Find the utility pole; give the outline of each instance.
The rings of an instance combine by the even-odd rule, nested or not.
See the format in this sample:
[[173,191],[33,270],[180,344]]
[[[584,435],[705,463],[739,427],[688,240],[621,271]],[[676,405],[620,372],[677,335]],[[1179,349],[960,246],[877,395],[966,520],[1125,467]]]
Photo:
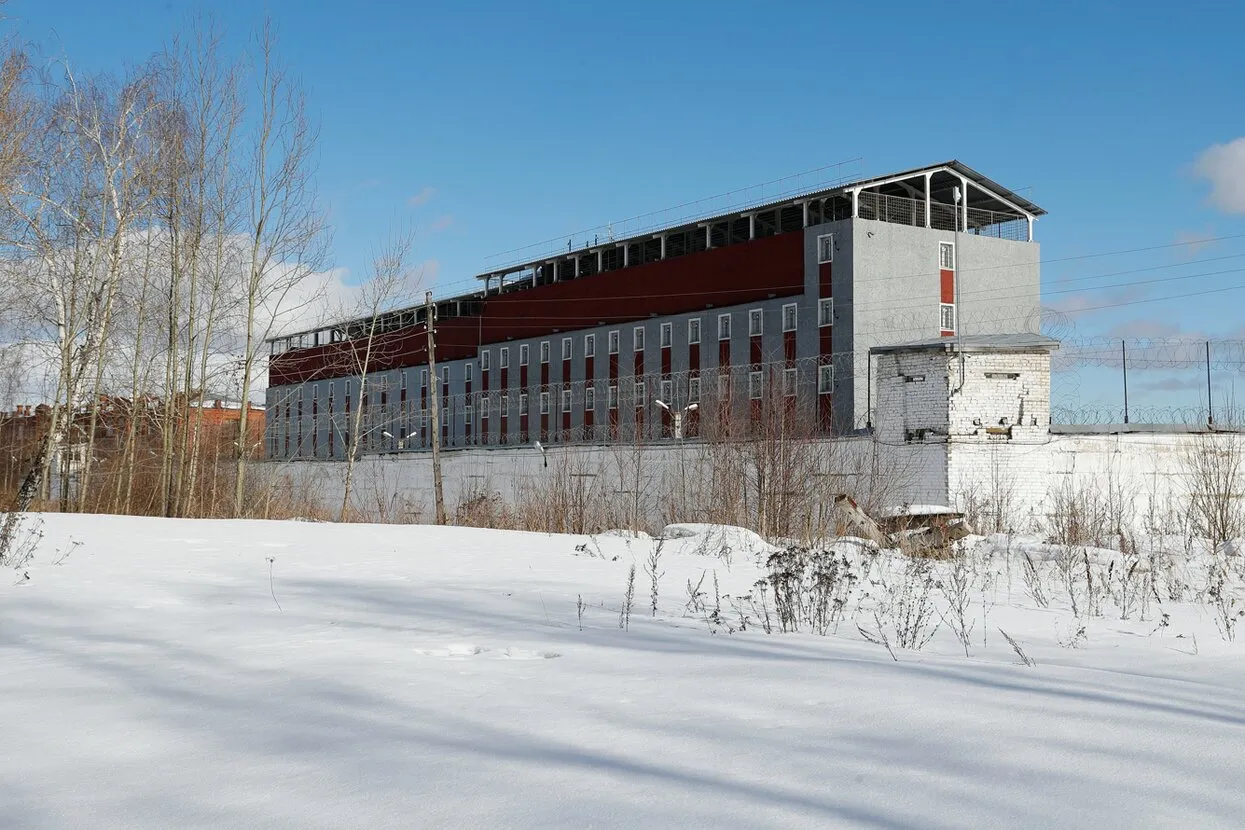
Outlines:
[[1121,339],[1121,351],[1123,375],[1124,413],[1124,423],[1128,425],[1129,421],[1128,389],[1127,374],[1127,360],[1125,340]]
[[429,374],[429,388],[432,393],[430,410],[431,422],[432,469],[433,473],[436,522],[439,526],[446,524],[446,515],[444,506],[442,476],[440,461],[441,428],[440,417],[440,405],[441,385],[436,372],[435,345],[435,309],[432,299],[432,292],[427,290],[425,301],[425,321],[427,336],[428,366]]
[[1208,426],[1213,426],[1213,408],[1211,378],[1211,359],[1210,342],[1208,339],[1205,344],[1206,356],[1207,397],[1208,405],[1208,415],[1207,420]]

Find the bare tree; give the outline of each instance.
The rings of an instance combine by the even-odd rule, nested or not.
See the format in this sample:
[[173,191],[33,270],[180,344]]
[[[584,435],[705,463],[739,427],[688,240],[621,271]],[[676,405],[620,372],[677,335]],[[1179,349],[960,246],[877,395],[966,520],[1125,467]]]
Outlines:
[[1184,454],[1183,461],[1184,470],[1189,479],[1190,509],[1199,534],[1218,547],[1242,534],[1243,521],[1241,499],[1245,489],[1245,468],[1243,464],[1242,439],[1239,433],[1207,433],[1194,436],[1195,441]]
[[348,373],[358,379],[359,404],[351,415],[347,432],[345,477],[338,521],[345,521],[348,514],[356,462],[365,432],[383,430],[387,425],[382,403],[382,425],[365,424],[369,403],[369,384],[374,367],[383,360],[389,346],[384,335],[392,329],[386,324],[384,312],[398,305],[409,304],[414,295],[413,275],[409,262],[414,237],[412,232],[408,230],[400,233],[393,233],[382,245],[373,258],[371,279],[361,287],[355,316],[363,319],[353,333],[359,335],[349,340],[342,352],[348,363]]
[[[290,313],[289,302],[323,263],[327,238],[325,223],[316,201],[311,175],[317,136],[307,117],[302,88],[278,65],[275,53],[276,39],[272,23],[267,22],[258,37],[259,63],[257,78],[258,109],[255,130],[250,139],[249,183],[247,189],[246,231],[249,240],[243,297],[239,435],[249,436],[249,400],[260,362],[260,349],[284,313]],[[237,447],[233,512],[237,517],[244,514],[245,477],[249,454],[244,446]]]

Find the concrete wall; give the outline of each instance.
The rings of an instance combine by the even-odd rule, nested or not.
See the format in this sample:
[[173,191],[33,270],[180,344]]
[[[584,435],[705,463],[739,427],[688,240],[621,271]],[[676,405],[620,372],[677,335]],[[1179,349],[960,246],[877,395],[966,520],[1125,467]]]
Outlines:
[[1001,515],[1006,526],[1041,531],[1048,529],[1051,519],[1075,499],[1087,512],[1108,514],[1113,522],[1137,529],[1171,527],[1189,518],[1192,493],[1205,487],[1191,472],[1191,459],[1210,453],[1216,458],[1245,457],[1245,435],[1178,431],[1173,426],[1172,431],[1082,434],[1048,434],[1041,443],[954,443],[948,447],[949,476],[947,501],[962,509]]
[[955,242],[960,301],[957,313],[959,332],[963,335],[1036,331],[1040,313],[1040,247],[1036,243],[1012,241],[870,220],[851,220],[841,241],[850,252],[850,274],[835,270],[836,315],[851,315],[851,331],[836,339],[836,352],[852,352],[853,399],[861,404],[853,407],[855,427],[863,427],[868,417],[865,402],[869,396],[868,352],[871,347],[935,338],[940,334],[940,293],[939,242]]
[[[638,509],[640,525],[658,529],[668,521],[707,521],[726,499],[738,497],[741,514],[732,516],[733,521],[754,526],[757,520],[756,458],[767,456],[753,445],[714,445],[692,441],[658,445],[567,445],[548,448],[547,459],[532,447],[454,450],[443,454],[444,493],[450,515],[471,499],[487,492],[510,506],[550,499],[555,489],[583,488],[585,501],[614,510],[611,524],[634,523],[630,514]],[[794,466],[805,470],[799,488],[775,480],[771,493],[800,490],[791,503],[791,513],[828,514],[834,493],[845,492],[881,504],[938,501],[946,488],[946,454],[943,445],[884,446],[867,438],[824,439],[799,446]],[[356,464],[352,503],[360,515],[383,521],[431,521],[433,510],[431,459],[427,453],[397,453],[363,458]],[[326,509],[334,512],[342,499],[345,464],[293,461],[264,463],[270,476],[292,491],[315,497]]]

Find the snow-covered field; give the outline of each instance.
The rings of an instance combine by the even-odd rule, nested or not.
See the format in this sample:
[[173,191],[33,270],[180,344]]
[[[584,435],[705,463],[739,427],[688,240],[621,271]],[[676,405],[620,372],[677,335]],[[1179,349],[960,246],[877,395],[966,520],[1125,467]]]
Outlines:
[[[725,600],[714,634],[703,613],[687,611],[689,579],[713,606],[713,574],[722,594],[742,595],[762,575],[746,534],[718,534],[739,546],[725,558],[690,525],[663,547],[658,616],[650,617],[646,561],[653,542],[606,535],[591,538],[433,527],[175,520],[45,515],[45,537],[31,565],[0,582],[0,827],[661,827],[1241,827],[1245,815],[1245,646],[1223,642],[1204,604],[1170,603],[1123,621],[1113,609],[1087,618],[1080,647],[1071,648],[1073,617],[1052,586],[1049,608],[1035,606],[1017,567],[999,568],[986,626],[978,618],[969,657],[944,624],[923,651],[896,650],[897,661],[845,621],[832,636],[736,631],[738,612]],[[627,575],[636,564],[635,607],[626,631],[618,625]],[[1037,665],[1022,667],[998,627],[1012,635]]]

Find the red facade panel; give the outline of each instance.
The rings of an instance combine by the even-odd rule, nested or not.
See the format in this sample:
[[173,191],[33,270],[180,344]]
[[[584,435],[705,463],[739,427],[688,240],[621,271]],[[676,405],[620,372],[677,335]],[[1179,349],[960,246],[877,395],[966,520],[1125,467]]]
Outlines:
[[943,303],[955,303],[955,272],[948,269],[942,269],[940,272],[940,301]]
[[[437,322],[437,357],[443,361],[473,357],[481,344],[545,336],[555,332],[701,310],[708,305],[723,306],[760,301],[775,296],[792,296],[803,292],[803,234],[792,232],[588,277],[487,298],[481,315],[444,319]],[[358,373],[361,345],[357,341],[309,348],[273,356],[269,364],[269,384],[275,386]],[[368,371],[380,371],[427,363],[427,337],[423,325],[375,337]]]

